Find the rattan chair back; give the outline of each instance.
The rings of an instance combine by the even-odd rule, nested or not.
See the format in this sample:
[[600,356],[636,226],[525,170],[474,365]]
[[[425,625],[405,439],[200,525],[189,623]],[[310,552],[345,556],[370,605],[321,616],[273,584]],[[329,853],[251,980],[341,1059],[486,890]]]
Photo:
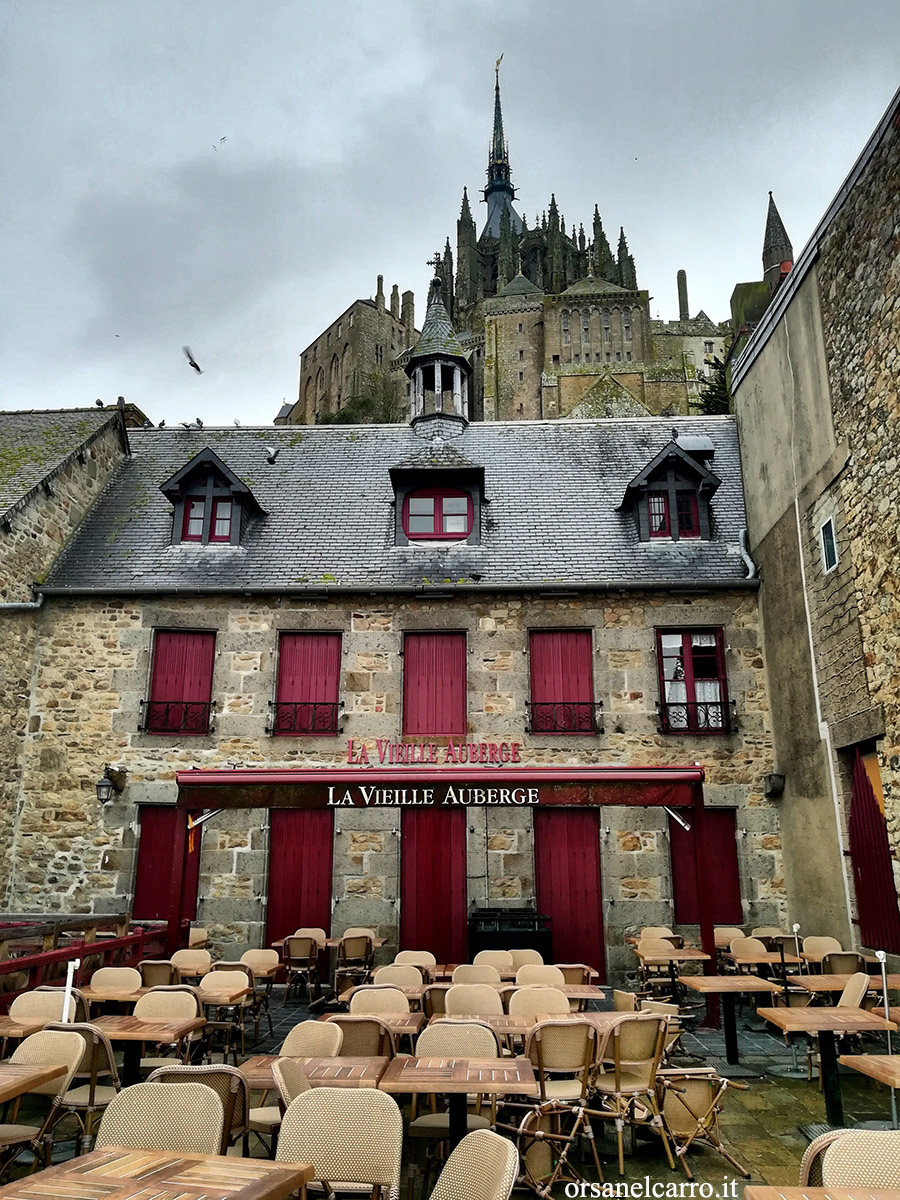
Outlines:
[[[16,997],[12,1002],[9,1009],[9,1016],[18,1019],[26,1020],[30,1018],[48,1018],[54,1021],[62,1021],[64,1012],[64,993],[62,988],[54,987],[43,991],[26,992]],[[68,1020],[74,1020],[76,1016],[76,999],[70,996],[68,1008]]]
[[429,1200],[509,1200],[518,1174],[519,1158],[515,1143],[489,1130],[481,1129],[467,1134],[448,1157]]
[[637,949],[637,954],[646,956],[663,955],[668,954],[675,948],[674,943],[666,939],[660,938],[647,938],[638,942]]
[[452,983],[469,984],[492,984],[499,985],[501,981],[500,971],[491,963],[480,963],[478,964],[461,964],[455,967],[452,976]]
[[479,1016],[503,1014],[503,1004],[498,990],[489,984],[454,984],[445,993],[445,1011],[448,1016]]
[[133,1010],[135,1017],[160,1018],[191,1018],[199,1015],[197,998],[190,990],[152,990],[141,996],[135,1004]]
[[142,986],[142,980],[140,972],[135,968],[110,966],[112,967],[101,967],[92,974],[89,985],[94,988],[101,988],[126,992],[134,991]]
[[208,929],[194,926],[189,929],[188,948],[202,947],[209,939]]
[[865,957],[857,952],[847,951],[826,953],[822,958],[822,974],[854,974],[858,972],[867,973],[867,965]]
[[212,961],[209,951],[202,949],[179,949],[172,954],[171,961],[179,970],[182,976],[202,975],[210,970]]
[[569,1002],[565,994],[553,987],[526,986],[517,989],[509,998],[509,1015],[525,1017],[531,1019],[541,1016],[561,1015],[569,1012]]
[[295,1098],[310,1089],[310,1083],[305,1073],[300,1065],[289,1058],[282,1058],[275,1061],[272,1065],[272,1073],[282,1103],[285,1110]]
[[401,1111],[395,1100],[386,1093],[370,1088],[355,1089],[320,1087],[311,1089],[294,1099],[285,1112],[280,1129],[276,1158],[281,1161],[311,1163],[317,1181],[378,1185],[390,1195],[399,1192],[403,1130]]
[[654,1086],[656,1074],[665,1045],[667,1022],[665,1018],[654,1014],[637,1013],[632,1015],[624,1015],[609,1027],[599,1054],[603,1059],[611,1062],[613,1067],[615,1091],[621,1091],[626,1086],[631,1090],[645,1090]]
[[31,1087],[28,1093],[55,1096],[62,1095],[68,1090],[81,1062],[84,1052],[84,1041],[81,1034],[54,1029],[40,1031],[22,1040],[13,1052],[10,1059],[12,1063],[26,1065],[65,1065],[66,1073],[47,1082]]
[[738,927],[720,926],[715,926],[714,933],[717,943],[721,944],[723,941],[729,944],[733,939],[746,936],[744,930]]
[[641,928],[639,940],[643,940],[647,938],[666,938],[674,936],[674,932],[668,926],[647,926]]
[[394,1052],[394,1043],[391,1029],[376,1015],[332,1014],[323,1024],[332,1023],[338,1026],[342,1032],[341,1052],[343,1056],[370,1057],[392,1057]]
[[391,1014],[410,1013],[409,1002],[406,996],[396,988],[386,987],[371,987],[365,986],[355,991],[350,1001],[350,1013],[354,1015]]
[[224,1120],[223,1108],[218,1096],[207,1086],[200,1083],[180,1084],[149,1082],[136,1084],[118,1093],[110,1102],[102,1116],[95,1144],[97,1149],[112,1145],[141,1149],[215,1155],[220,1152]]
[[517,970],[515,981],[517,985],[529,985],[553,987],[560,987],[565,986],[565,978],[562,971],[557,966],[538,964],[525,964]]
[[172,986],[179,985],[181,981],[180,971],[176,965],[169,960],[142,960],[137,966],[143,987]]
[[244,952],[240,959],[241,963],[248,966],[255,971],[279,966],[280,960],[278,953],[275,949],[251,949]]
[[45,1029],[79,1033],[83,1039],[84,1051],[76,1073],[89,1076],[89,1085],[92,1095],[96,1088],[98,1079],[108,1077],[109,1085],[118,1090],[120,1083],[117,1065],[111,1042],[105,1033],[99,1028],[87,1022],[74,1022],[63,1024],[48,1024]]
[[472,965],[490,965],[500,972],[514,970],[513,955],[508,951],[486,949],[476,953],[472,961]]
[[801,1187],[823,1187],[822,1166],[825,1151],[829,1146],[850,1131],[839,1128],[829,1130],[815,1138],[807,1147],[803,1155],[800,1166],[799,1182]]
[[616,989],[613,992],[613,1006],[615,1011],[622,1012],[633,1012],[637,1010],[637,995],[634,993]]
[[536,950],[529,948],[511,949],[509,953],[512,959],[512,968],[515,972],[522,966],[527,965],[543,965],[544,960],[541,954]]
[[550,1020],[538,1024],[530,1031],[525,1043],[525,1052],[539,1072],[573,1072],[581,1075],[585,1090],[589,1079],[590,1069],[595,1060],[597,1047],[597,1030],[586,1022],[575,1021],[557,1022]]
[[338,947],[338,961],[339,965],[347,963],[356,963],[368,960],[371,956],[373,951],[373,940],[368,934],[360,934],[342,938]]
[[835,1140],[825,1151],[822,1164],[823,1185],[827,1188],[878,1189],[900,1189],[900,1131],[854,1130]]
[[434,954],[428,951],[403,950],[397,953],[394,960],[394,964],[405,965],[411,965],[421,967],[431,967],[436,965],[436,958]]
[[380,967],[373,973],[373,982],[379,986],[385,986],[394,985],[398,987],[409,986],[421,986],[423,982],[422,972],[413,964],[399,964],[395,963]]
[[294,931],[294,936],[306,937],[310,937],[317,942],[320,947],[324,947],[327,941],[327,935],[324,929],[317,927],[301,927]]
[[836,953],[842,951],[843,947],[838,939],[830,936],[811,936],[803,938],[802,944],[803,953],[817,957],[821,957],[828,953]]
[[772,926],[761,926],[752,928],[750,932],[750,936],[764,938],[772,938],[784,936],[784,932],[781,928]]
[[318,940],[308,934],[295,934],[286,938],[283,945],[284,959],[287,966],[293,969],[305,969],[316,966],[320,947]]
[[343,939],[360,936],[367,938],[374,941],[377,935],[375,929],[368,927],[347,927],[342,934]]
[[308,1020],[291,1027],[278,1053],[298,1057],[336,1056],[341,1054],[343,1037],[341,1027],[333,1023],[314,1020]]
[[423,1012],[429,1019],[435,1015],[443,1015],[446,1011],[446,993],[449,989],[443,986],[434,985],[425,987],[423,990],[421,1003]]
[[860,1008],[867,993],[869,984],[869,976],[863,972],[857,972],[848,980],[837,1002],[837,1007]]
[[767,948],[763,942],[758,938],[741,936],[733,939],[730,944],[730,952],[738,957],[754,957],[757,955],[768,953]]
[[198,985],[198,993],[204,998],[210,995],[220,994],[231,989],[238,990],[251,986],[253,978],[252,969],[248,968],[238,970],[235,964],[229,964],[227,969],[217,970],[221,964],[216,964],[211,972],[202,977]]
[[425,1027],[416,1039],[416,1056],[421,1057],[454,1057],[489,1058],[500,1057],[500,1049],[496,1033],[490,1026],[476,1021],[464,1021],[445,1019]]
[[557,969],[561,971],[566,985],[586,985],[590,983],[591,975],[590,968],[584,965],[578,964],[572,964],[570,965],[557,965]]
[[249,1116],[249,1094],[246,1079],[240,1071],[225,1064],[205,1065],[176,1065],[156,1069],[148,1076],[147,1083],[158,1083],[172,1085],[201,1084],[212,1089],[221,1103],[223,1115],[223,1125],[221,1137],[221,1149],[214,1152],[225,1154],[229,1144],[247,1132]]

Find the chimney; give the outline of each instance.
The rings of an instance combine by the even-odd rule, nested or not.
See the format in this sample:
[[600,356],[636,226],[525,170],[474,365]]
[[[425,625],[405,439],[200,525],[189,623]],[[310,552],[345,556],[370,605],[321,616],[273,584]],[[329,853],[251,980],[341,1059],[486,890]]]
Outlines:
[[399,296],[398,285],[394,284],[392,288],[390,306],[391,315],[395,320],[399,319]]
[[376,308],[379,311],[384,311],[385,305],[385,299],[383,287],[383,275],[379,274],[377,277],[377,288],[375,300]]
[[415,334],[414,293],[408,289],[402,294],[401,322],[405,329],[405,337],[407,348],[412,345]]
[[677,271],[677,282],[679,313],[679,321],[690,321],[686,273],[684,269]]

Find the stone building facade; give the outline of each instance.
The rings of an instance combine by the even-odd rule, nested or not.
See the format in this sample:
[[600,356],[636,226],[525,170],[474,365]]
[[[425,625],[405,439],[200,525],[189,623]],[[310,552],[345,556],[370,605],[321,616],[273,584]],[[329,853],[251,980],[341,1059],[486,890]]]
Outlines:
[[[778,771],[785,775],[783,810],[786,878],[796,920],[819,927],[825,922],[837,935],[900,953],[896,863],[900,842],[900,737],[896,512],[900,500],[897,471],[900,425],[896,380],[900,313],[900,231],[896,202],[900,163],[897,95],[811,239],[784,280],[732,372],[736,411],[740,422],[751,549],[760,566],[763,642],[769,667]],[[880,886],[871,883],[880,864]]]

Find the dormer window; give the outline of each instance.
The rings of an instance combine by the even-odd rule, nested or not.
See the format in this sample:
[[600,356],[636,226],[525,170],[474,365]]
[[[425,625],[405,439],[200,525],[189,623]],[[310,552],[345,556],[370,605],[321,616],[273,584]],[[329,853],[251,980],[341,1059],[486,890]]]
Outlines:
[[682,437],[672,441],[645,466],[629,483],[619,510],[633,512],[641,541],[708,539],[712,536],[710,517],[710,500],[722,481],[708,468],[707,462],[713,456],[714,448],[709,438],[695,435]]
[[[692,486],[678,483],[675,492],[675,518],[678,538],[700,538],[699,502],[696,491]],[[649,538],[671,538],[673,534],[669,494],[668,489],[653,489],[648,491],[647,497]]]
[[471,532],[474,520],[474,507],[471,494],[462,490],[443,487],[417,489],[407,494],[404,500],[402,517],[404,533],[411,540],[464,540]]
[[255,517],[265,515],[249,489],[214,452],[207,447],[160,487],[173,506],[172,544],[221,545],[239,545],[250,521]]

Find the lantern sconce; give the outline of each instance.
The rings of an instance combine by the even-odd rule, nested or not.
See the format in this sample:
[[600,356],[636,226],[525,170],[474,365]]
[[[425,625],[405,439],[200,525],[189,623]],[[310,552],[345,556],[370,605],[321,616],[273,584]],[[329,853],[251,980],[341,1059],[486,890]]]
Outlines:
[[127,771],[123,768],[116,768],[105,763],[102,777],[96,781],[95,788],[98,801],[104,805],[109,802],[114,791],[120,793],[124,790],[127,780]]

